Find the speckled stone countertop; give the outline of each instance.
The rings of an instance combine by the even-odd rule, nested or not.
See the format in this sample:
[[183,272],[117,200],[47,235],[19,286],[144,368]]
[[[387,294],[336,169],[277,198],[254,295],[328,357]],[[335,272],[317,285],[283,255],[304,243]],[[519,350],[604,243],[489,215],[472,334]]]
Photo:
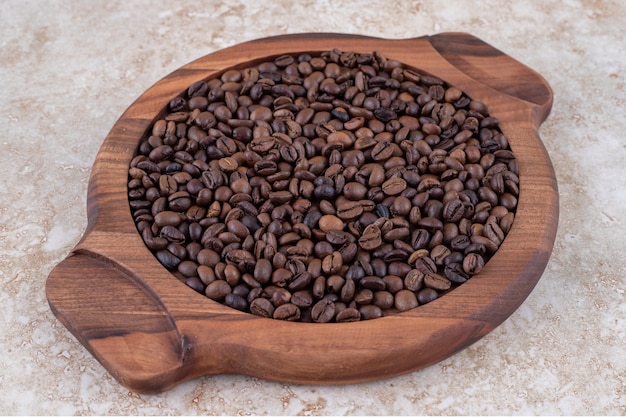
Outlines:
[[[626,233],[626,142],[625,137],[626,3],[619,1],[570,0],[562,2],[529,1],[401,1],[204,1],[67,1],[29,2],[5,0],[0,4],[0,156],[0,311],[0,414],[142,414],[218,414],[325,415],[491,414],[626,415]],[[560,221],[553,255],[537,287],[519,309],[497,329],[467,349],[432,367],[400,377],[362,384],[333,387],[290,385],[233,375],[206,377],[190,381],[160,395],[138,395],[120,386],[51,314],[43,288],[49,272],[70,252],[86,228],[86,192],[90,170],[102,141],[118,117],[142,92],[171,71],[200,56],[243,41],[273,35],[304,32],[344,32],[390,38],[407,38],[451,31],[469,32],[541,73],[554,89],[554,107],[540,132],[553,161],[560,189]]]

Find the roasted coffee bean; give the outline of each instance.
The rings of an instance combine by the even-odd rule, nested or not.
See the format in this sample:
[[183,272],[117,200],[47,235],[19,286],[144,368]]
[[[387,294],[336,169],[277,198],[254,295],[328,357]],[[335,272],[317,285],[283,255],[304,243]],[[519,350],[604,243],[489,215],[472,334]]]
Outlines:
[[404,287],[411,291],[417,291],[422,288],[424,280],[426,274],[422,271],[415,269],[411,269],[407,274],[404,279]]
[[389,309],[394,306],[394,294],[388,291],[376,291],[373,296],[372,304],[376,305],[384,311]]
[[434,289],[438,291],[444,291],[448,290],[451,286],[451,282],[445,277],[441,275],[433,273],[427,273],[424,278],[424,284],[426,287]]
[[420,305],[426,304],[438,298],[438,292],[435,290],[431,288],[425,288],[420,291],[419,291],[417,295],[417,299]]
[[470,253],[463,259],[463,269],[465,273],[473,275],[477,274],[481,271],[484,266],[484,258],[480,255],[476,253]]
[[393,178],[384,182],[381,187],[384,194],[389,196],[401,194],[407,187],[406,179],[400,178]]
[[246,302],[245,298],[240,295],[232,293],[228,293],[224,298],[224,303],[230,307],[234,308],[238,310],[244,311],[247,309],[248,305],[247,300]]
[[313,305],[313,298],[311,292],[307,290],[300,290],[293,293],[291,297],[291,303],[297,306],[302,309],[305,309]]
[[311,274],[305,271],[303,271],[294,275],[293,279],[288,285],[289,291],[296,291],[304,289],[308,286],[312,279]]
[[442,214],[445,221],[454,223],[458,221],[462,218],[465,213],[465,207],[460,199],[453,199],[444,205]]
[[325,257],[322,262],[322,269],[325,273],[330,275],[338,273],[343,265],[342,257],[340,252],[335,251]]
[[359,285],[363,288],[369,289],[373,291],[380,291],[385,289],[386,287],[384,280],[380,277],[374,276],[366,276],[359,281]]
[[382,240],[381,231],[379,227],[373,224],[367,226],[358,241],[359,246],[363,249],[367,251],[373,250],[377,248],[382,244]]
[[206,288],[205,293],[207,297],[217,301],[223,301],[226,296],[232,292],[232,288],[226,281],[222,280],[216,280],[209,284]]
[[[274,317],[275,308],[273,304],[268,299],[262,298],[255,298],[250,304],[249,310],[253,314],[263,317],[269,318]],[[281,316],[285,315],[285,313],[281,312]]]
[[196,291],[200,293],[203,293],[205,289],[205,285],[202,282],[198,277],[190,277],[185,280],[185,284]]
[[322,323],[326,323],[331,321],[335,315],[335,306],[334,302],[329,299],[322,299],[313,306],[311,310],[311,317],[314,322]]
[[414,308],[418,306],[418,301],[416,296],[414,292],[406,289],[404,289],[396,293],[394,297],[394,305],[397,310],[401,312],[409,310]]
[[274,310],[273,317],[275,319],[289,321],[299,321],[301,314],[300,308],[294,304],[290,303],[286,303],[278,307]]
[[346,221],[353,220],[359,217],[363,212],[363,208],[358,201],[349,201],[337,206],[336,214],[339,218]]
[[487,107],[433,76],[419,73],[381,55],[334,50],[316,55],[288,54],[241,69],[227,69],[219,78],[196,82],[172,102],[138,142],[137,155],[129,164],[127,188],[132,216],[146,245],[166,268],[185,279],[188,286],[226,305],[261,316],[293,321],[346,322],[381,317],[386,310],[404,311],[429,302],[478,274],[503,242],[513,223],[519,194],[519,165],[498,125],[498,120],[488,114]]
[[372,304],[371,304],[360,306],[358,310],[363,320],[368,320],[382,317],[383,313],[381,308],[377,306]]
[[290,292],[284,288],[278,287],[271,292],[271,296],[270,300],[275,307],[278,307],[291,301],[291,296],[292,296]]
[[319,223],[319,227],[322,231],[326,232],[333,231],[338,231],[343,230],[344,226],[344,222],[336,216],[332,215],[325,215],[320,217],[318,223]]
[[336,322],[340,323],[344,323],[358,321],[361,319],[361,313],[355,308],[347,308],[336,314]]
[[465,282],[470,276],[463,269],[462,265],[458,263],[452,263],[445,266],[444,271],[444,275],[452,282],[459,284]]

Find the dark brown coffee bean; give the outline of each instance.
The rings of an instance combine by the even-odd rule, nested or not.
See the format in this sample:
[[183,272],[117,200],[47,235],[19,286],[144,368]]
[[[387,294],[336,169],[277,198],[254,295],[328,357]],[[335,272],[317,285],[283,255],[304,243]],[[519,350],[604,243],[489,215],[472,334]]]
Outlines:
[[351,242],[345,244],[339,248],[339,253],[341,254],[343,265],[350,265],[355,258],[358,252],[358,247],[355,243]]
[[373,291],[369,289],[364,288],[360,288],[362,289],[357,290],[354,297],[354,300],[357,304],[362,305],[370,304],[373,300]]
[[480,255],[476,253],[470,253],[463,259],[463,269],[465,273],[472,275],[478,274],[484,266],[484,258]]
[[373,250],[377,248],[382,244],[382,240],[381,231],[379,227],[373,224],[366,227],[358,241],[360,247],[365,250]]
[[178,226],[183,220],[179,213],[172,211],[162,211],[155,215],[153,220],[155,225],[159,227],[170,226]]
[[293,279],[288,285],[289,291],[297,291],[306,288],[312,279],[310,274],[306,271],[302,271],[294,275]]
[[307,308],[313,305],[313,298],[311,292],[307,290],[301,290],[293,293],[291,297],[291,303],[297,306],[301,309]]
[[464,282],[469,279],[470,275],[466,273],[463,269],[462,265],[458,263],[452,263],[445,266],[444,275],[452,282],[459,284]]
[[397,310],[401,312],[409,310],[414,308],[418,306],[418,301],[416,296],[414,292],[404,289],[406,290],[401,290],[395,294],[394,299],[394,305]]
[[373,291],[378,291],[385,290],[386,286],[385,283],[381,277],[373,276],[366,276],[359,281],[359,285],[363,288],[369,289]]
[[226,281],[222,280],[217,280],[210,283],[206,288],[205,293],[207,297],[217,301],[223,301],[226,295],[232,293],[232,289]]
[[321,323],[325,323],[329,322],[334,318],[335,314],[335,304],[330,300],[326,299],[322,299],[315,304],[312,308],[311,313],[311,318],[316,322]]
[[371,152],[371,156],[374,161],[379,162],[383,162],[390,158],[394,154],[394,149],[390,142],[386,142],[380,141],[372,148]]
[[451,286],[451,282],[445,277],[441,275],[433,273],[425,274],[424,281],[424,285],[430,288],[434,289],[438,291],[443,291],[448,290]]
[[358,201],[349,201],[338,206],[337,205],[336,216],[345,221],[353,220],[359,217],[363,212],[363,208]]
[[504,239],[504,233],[500,227],[497,223],[487,223],[484,227],[483,231],[484,235],[488,238],[498,246],[500,246]]
[[275,269],[272,273],[272,278],[271,276],[272,283],[276,286],[281,287],[285,287],[290,283],[293,278],[293,273],[285,268],[280,267]]
[[312,293],[315,298],[319,299],[323,297],[325,293],[326,285],[326,279],[324,276],[318,275],[316,279],[315,277],[314,283],[312,289]]
[[240,295],[232,293],[228,293],[224,299],[224,303],[230,307],[234,308],[241,311],[246,311],[248,304],[245,298]]
[[430,256],[437,265],[444,265],[446,258],[450,255],[451,251],[450,250],[447,246],[441,244],[436,246],[431,250],[431,252]]
[[270,300],[275,307],[278,307],[282,305],[290,302],[291,298],[291,294],[287,289],[280,287],[274,289],[271,293]]
[[360,307],[359,308],[359,312],[363,320],[368,320],[382,317],[382,311],[379,306],[374,305],[370,304],[368,305],[364,305]]
[[364,199],[367,194],[367,187],[361,183],[355,182],[347,182],[343,188],[343,195],[350,200],[357,201]]
[[391,292],[387,291],[377,291],[374,292],[372,304],[376,305],[384,311],[389,309],[394,306],[394,296]]
[[412,270],[408,272],[404,279],[404,284],[405,288],[411,291],[417,291],[422,288],[424,280],[426,274],[423,272],[416,269],[412,269]]
[[361,313],[355,308],[346,308],[337,314],[335,319],[337,323],[343,323],[359,321],[361,318]]
[[426,304],[438,298],[438,294],[437,291],[431,288],[424,288],[417,294],[417,298],[420,305]]
[[460,199],[455,199],[446,203],[443,208],[443,218],[445,221],[454,223],[458,221],[462,218],[465,213],[465,207]]
[[300,309],[295,305],[291,303],[287,303],[278,307],[274,310],[273,317],[275,319],[289,321],[296,321],[300,319],[301,313]]
[[254,274],[254,279],[260,283],[265,284],[269,282],[272,276],[273,269],[270,261],[266,259],[260,259],[255,263]]
[[205,287],[201,280],[197,277],[190,277],[185,280],[185,284],[196,291],[200,293],[204,293]]
[[[250,304],[249,308],[251,313],[261,317],[270,318],[274,316],[275,308],[273,304],[268,299],[262,298],[255,298]],[[286,314],[286,312],[281,312],[281,315]]]

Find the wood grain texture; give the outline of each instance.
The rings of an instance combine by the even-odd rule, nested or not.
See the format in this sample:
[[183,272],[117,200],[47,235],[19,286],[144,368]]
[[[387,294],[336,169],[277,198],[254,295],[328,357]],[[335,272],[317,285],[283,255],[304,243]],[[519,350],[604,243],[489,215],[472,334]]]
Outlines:
[[[125,111],[106,138],[94,163],[88,190],[88,227],[79,245],[51,272],[46,284],[47,298],[54,314],[121,384],[137,392],[159,392],[197,376],[225,373],[238,373],[277,381],[319,384],[341,384],[385,378],[417,370],[440,361],[475,342],[508,318],[529,295],[542,274],[551,253],[558,221],[558,190],[551,162],[537,131],[551,110],[552,92],[546,81],[532,70],[469,34],[448,33],[415,39],[391,40],[341,34],[304,34],[273,37],[236,45],[195,60],[157,82]],[[417,309],[371,321],[340,324],[293,323],[261,318],[216,303],[186,287],[162,267],[142,242],[132,219],[127,198],[127,170],[139,140],[169,102],[195,81],[211,78],[225,69],[287,53],[325,51],[333,48],[363,52],[376,51],[441,78],[488,105],[490,114],[498,118],[520,165],[520,196],[514,225],[498,252],[488,263],[483,272],[441,298]]]

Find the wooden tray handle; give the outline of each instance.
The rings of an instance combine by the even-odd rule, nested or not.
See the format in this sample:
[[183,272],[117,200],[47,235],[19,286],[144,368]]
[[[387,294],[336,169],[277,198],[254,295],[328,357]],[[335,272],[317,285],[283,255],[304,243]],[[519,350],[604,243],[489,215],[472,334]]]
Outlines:
[[546,80],[533,70],[476,37],[462,33],[445,33],[428,37],[430,43],[444,59],[471,78],[493,89],[510,96],[536,105],[542,108],[543,121],[551,109],[553,94],[549,85]]
[[78,250],[71,254],[54,269],[47,280],[46,289],[48,299],[55,301],[50,304],[55,315],[94,356],[122,385],[141,392],[160,391],[180,379],[179,372],[184,361],[184,341],[163,305],[135,280],[111,261],[96,254]]

